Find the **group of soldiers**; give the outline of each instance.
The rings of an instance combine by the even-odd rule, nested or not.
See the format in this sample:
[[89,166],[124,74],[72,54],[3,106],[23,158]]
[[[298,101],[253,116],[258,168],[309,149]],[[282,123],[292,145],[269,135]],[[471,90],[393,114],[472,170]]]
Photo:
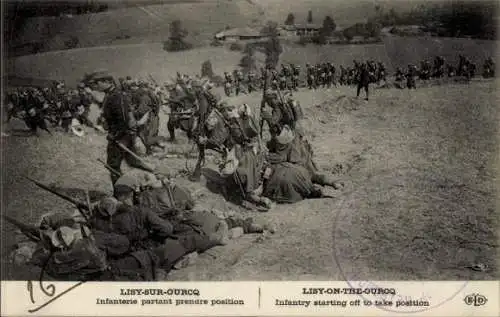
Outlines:
[[[328,88],[339,85],[359,85],[363,88],[365,79],[361,77],[366,68],[369,83],[376,83],[387,82],[387,69],[383,63],[379,61],[370,60],[362,62],[354,60],[351,66],[340,65],[337,69],[331,62],[319,63],[315,65],[307,63],[305,67],[305,84],[309,89]],[[403,87],[402,82],[406,80],[406,87],[411,89],[416,87],[416,79],[427,80],[432,78],[453,77],[464,77],[469,80],[476,75],[476,64],[463,55],[459,55],[459,61],[457,66],[446,62],[443,56],[435,56],[432,61],[426,60],[420,61],[420,67],[410,63],[407,68],[397,67],[395,75],[395,82],[397,87]],[[253,70],[245,74],[240,70],[234,70],[233,75],[225,72],[225,90],[227,97],[233,93],[237,95],[243,92],[251,93],[257,89],[262,89],[264,80],[264,69],[262,67],[258,77]],[[299,65],[293,64],[281,64],[280,67],[271,71],[271,84],[274,89],[297,91],[301,84],[301,69]],[[495,76],[495,65],[493,60],[490,56],[484,61],[482,77],[490,78]]]
[[[269,211],[275,204],[292,203],[305,199],[326,198],[326,186],[339,190],[345,186],[341,180],[321,170],[315,163],[312,148],[304,129],[304,112],[290,91],[299,87],[292,67],[282,66],[280,73],[270,67],[263,68],[260,88],[263,92],[260,115],[256,116],[249,105],[233,103],[214,92],[214,85],[208,80],[178,74],[174,82],[162,87],[152,80],[148,83],[127,78],[116,80],[107,73],[94,73],[86,76],[71,95],[89,99],[76,104],[84,108],[72,116],[84,122],[86,105],[95,102],[102,109],[101,123],[107,134],[106,167],[110,172],[113,194],[92,203],[88,195],[85,204],[34,180],[35,184],[75,204],[76,210],[45,215],[37,225],[30,226],[4,215],[5,219],[19,228],[30,241],[23,244],[14,252],[14,257],[24,254],[30,263],[42,267],[44,272],[58,279],[107,280],[159,280],[172,269],[186,265],[196,254],[226,243],[238,234],[275,232],[274,225],[256,223],[252,217],[243,217],[239,214],[208,210],[194,200],[190,191],[143,159],[153,146],[162,147],[158,139],[159,111],[162,105],[168,105],[170,109],[168,126],[171,140],[175,140],[175,129],[182,128],[197,145],[219,152],[222,157],[218,171],[223,196],[236,196],[242,204],[248,204],[261,211]],[[353,70],[340,68],[339,84],[358,84],[358,94],[365,87],[368,99],[368,84],[386,78],[383,64],[370,61],[359,63],[355,61]],[[22,95],[22,101],[16,101],[29,116],[31,104],[37,111],[31,118],[51,113],[52,108],[48,91],[38,89]],[[306,69],[314,77],[310,87],[336,85],[335,68],[329,63]],[[122,173],[121,164],[124,159],[133,167],[132,172]],[[430,77],[438,75],[445,62],[438,60],[436,66]],[[102,101],[95,101],[97,92],[106,95]],[[268,126],[269,138],[265,141],[262,131]],[[471,64],[463,59],[462,72]],[[63,94],[63,87],[60,83],[55,90]],[[26,123],[42,124],[33,118]],[[73,103],[61,103],[56,109]],[[292,80],[281,81],[280,75]],[[66,117],[59,115],[58,124]],[[493,70],[493,62],[489,60],[489,67]]]
[[[84,80],[92,95],[94,90],[106,94],[101,105],[108,142],[106,167],[110,170],[113,194],[92,203],[87,195],[87,202],[81,202],[37,181],[32,180],[36,185],[74,204],[76,209],[45,215],[37,225],[27,225],[4,215],[5,219],[19,228],[30,241],[20,245],[12,257],[19,258],[21,254],[32,264],[42,267],[44,272],[58,279],[101,280],[152,280],[162,278],[162,274],[186,264],[192,256],[218,245],[223,245],[239,233],[274,233],[273,225],[256,223],[252,217],[243,217],[239,214],[208,210],[195,202],[190,191],[143,161],[135,146],[135,141],[139,136],[144,115],[155,106],[154,96],[136,92],[140,89],[131,79],[116,82],[111,75],[96,72]],[[223,159],[219,169],[225,194],[236,195],[244,202],[254,204],[260,211],[269,210],[276,203],[292,203],[303,199],[326,197],[321,186],[330,186],[336,189],[342,188],[343,183],[320,171],[314,162],[312,150],[302,127],[303,111],[291,95],[271,88],[271,70],[267,69],[261,115],[262,121],[258,121],[248,105],[236,105],[217,96],[212,90],[213,86],[205,82],[180,76],[172,90],[183,91],[185,97],[174,99],[167,98],[167,102],[190,103],[194,111],[191,117],[196,117],[204,133],[193,135],[200,144],[210,144],[222,152]],[[120,168],[122,159],[132,160],[134,169],[124,174]],[[268,124],[270,139],[264,143],[259,125]],[[210,95],[208,111],[202,116],[201,99]],[[192,95],[183,89],[194,89]]]
[[16,116],[24,121],[34,135],[40,129],[50,132],[47,122],[54,128],[61,128],[66,132],[70,132],[70,128],[75,125],[75,120],[80,124],[94,127],[94,124],[90,121],[88,117],[92,101],[83,84],[79,84],[77,89],[66,89],[65,83],[61,81],[56,81],[49,87],[23,87],[7,91],[5,97],[7,123]]

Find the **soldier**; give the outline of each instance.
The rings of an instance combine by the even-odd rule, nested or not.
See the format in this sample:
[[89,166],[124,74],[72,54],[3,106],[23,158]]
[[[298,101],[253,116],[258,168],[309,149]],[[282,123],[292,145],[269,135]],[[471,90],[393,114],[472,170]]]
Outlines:
[[284,125],[286,125],[294,129],[298,128],[298,134],[303,135],[303,131],[301,131],[301,126],[297,127],[297,122],[302,119],[303,115],[299,105],[290,98],[285,100],[281,100],[276,92],[268,91],[265,96],[267,103],[272,110],[265,109],[262,113],[262,119],[268,123],[271,135],[276,135],[280,133]]
[[314,69],[313,68],[308,62],[306,65],[307,79],[307,81],[309,89],[314,89],[316,88],[315,81]]
[[227,72],[224,72],[225,83],[224,84],[224,89],[226,96],[230,96],[231,94],[231,89],[233,80],[231,76],[232,75]]
[[243,74],[241,70],[235,70],[234,73],[235,85],[235,89],[236,95],[239,95],[240,91],[241,93],[242,84],[244,80],[244,78]]
[[490,78],[495,76],[495,64],[492,58],[490,57],[488,57],[485,61],[483,67],[483,77],[488,78]]
[[46,109],[44,99],[39,95],[37,93],[35,89],[24,90],[26,91],[22,95],[22,103],[25,115],[24,118],[25,122],[30,129],[33,135],[38,135],[38,129],[42,129],[50,133],[45,121]]
[[378,62],[377,73],[377,81],[379,85],[381,81],[384,81],[385,84],[387,82],[386,75],[386,70],[385,66],[382,62]]
[[[133,205],[133,189],[125,184],[118,184],[115,189],[115,194],[116,199],[111,197],[102,199],[91,217],[90,222],[92,228],[106,234],[116,234],[126,237],[130,243],[129,252],[145,251],[156,256],[153,262],[153,267],[157,266],[168,271],[184,256],[192,252],[202,252],[212,247],[222,244],[223,238],[227,236],[227,227],[219,227],[217,231],[207,236],[195,231],[192,227],[175,225],[157,215],[153,211],[146,208],[140,208]],[[141,264],[145,262],[138,259]]]
[[247,81],[248,93],[252,93],[255,89],[254,87],[255,79],[255,74],[251,69],[247,74]]
[[92,101],[90,97],[86,92],[84,83],[79,83],[77,87],[77,92],[74,97],[75,106],[78,110],[77,115],[76,113],[76,118],[80,123],[85,125],[89,127],[95,127],[88,117],[90,112],[90,108]]
[[335,189],[339,189],[343,187],[343,183],[334,179],[333,175],[327,174],[320,171],[314,162],[312,149],[308,141],[300,137],[291,129],[285,125],[279,135],[274,135],[268,145],[269,152],[268,159],[272,164],[284,163],[286,162],[299,165],[305,168],[309,173],[312,183],[324,186],[330,186]]
[[300,65],[294,65],[294,67],[292,69],[293,76],[292,79],[292,86],[295,91],[298,91],[299,86],[300,70]]
[[447,64],[447,76],[450,77],[454,77],[456,74],[455,67],[453,65],[449,64]]
[[[120,144],[133,152],[135,151],[134,147],[139,127],[134,115],[135,110],[132,106],[129,96],[116,88],[113,79],[110,75],[103,73],[94,73],[90,81],[93,89],[103,92],[105,92],[106,96],[103,102],[103,116],[108,126],[107,164],[113,169],[120,172],[122,160],[125,158],[131,166],[152,172],[153,168],[140,161],[122,149],[118,144]],[[111,174],[112,183],[114,184],[118,176],[114,174]]]
[[396,69],[395,78],[396,86],[399,88],[404,88],[403,84],[402,83],[405,78],[405,75],[401,67],[397,67]]
[[364,88],[366,96],[365,100],[369,100],[369,91],[370,77],[370,73],[368,67],[366,63],[361,63],[357,72],[356,76],[357,86],[357,97],[359,97],[362,88]]
[[159,118],[160,102],[158,98],[144,82],[135,89],[131,96],[131,101],[134,105],[135,111],[135,117],[138,121],[142,120],[146,122],[141,127],[138,132],[146,148],[147,154],[151,154],[154,147],[164,148],[159,142],[158,134],[159,126]]
[[412,64],[409,64],[408,66],[408,70],[406,75],[407,79],[407,88],[410,89],[416,89],[416,85],[415,78],[417,75],[418,71],[416,66]]

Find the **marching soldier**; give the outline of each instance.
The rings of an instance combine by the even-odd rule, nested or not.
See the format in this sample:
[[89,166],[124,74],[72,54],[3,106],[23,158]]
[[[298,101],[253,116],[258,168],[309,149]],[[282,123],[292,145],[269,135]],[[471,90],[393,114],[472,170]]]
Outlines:
[[[116,171],[120,172],[122,160],[125,158],[130,165],[148,171],[153,172],[153,168],[140,161],[124,150],[121,146],[129,149],[130,151],[135,152],[134,144],[136,141],[139,126],[134,114],[134,110],[129,96],[116,88],[113,77],[104,73],[94,73],[90,79],[90,83],[95,90],[106,93],[103,103],[103,116],[108,126],[107,164]],[[113,185],[119,177],[113,173],[111,175]]]

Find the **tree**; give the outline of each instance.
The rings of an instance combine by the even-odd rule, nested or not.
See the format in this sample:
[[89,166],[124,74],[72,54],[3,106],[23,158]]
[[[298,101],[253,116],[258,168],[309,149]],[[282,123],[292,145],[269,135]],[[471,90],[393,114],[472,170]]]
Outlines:
[[367,35],[370,37],[375,37],[375,38],[380,36],[381,27],[380,24],[372,22],[368,22],[366,25],[366,27]]
[[192,45],[184,41],[185,38],[188,34],[187,30],[184,29],[180,20],[173,20],[170,25],[170,34],[169,41],[165,43],[164,48],[169,51],[178,51],[190,49]]
[[201,77],[213,78],[214,74],[211,62],[210,60],[206,60],[206,61],[202,63],[201,70]]
[[295,23],[295,17],[293,13],[289,13],[284,23],[286,25],[294,25]]
[[321,30],[320,31],[321,35],[327,37],[332,35],[336,28],[336,25],[334,21],[330,16],[326,16],[323,22],[323,25]]
[[313,23],[312,10],[309,10],[308,12],[307,23]]
[[244,54],[241,59],[239,65],[243,70],[246,73],[253,71],[257,69],[255,55],[255,49],[251,44],[247,44],[243,53]]
[[355,29],[354,31],[353,27],[350,27],[343,30],[343,36],[349,41],[350,41],[354,38],[355,34]]
[[263,35],[272,37],[275,36],[279,36],[278,25],[277,23],[272,21],[268,21],[266,25],[266,26],[263,27],[260,32]]
[[279,33],[278,33],[276,28],[270,28],[268,31],[270,36],[269,40],[266,42],[265,47],[266,60],[265,62],[267,66],[276,67],[279,61],[279,58],[281,54],[283,49],[282,49],[280,41],[278,37]]

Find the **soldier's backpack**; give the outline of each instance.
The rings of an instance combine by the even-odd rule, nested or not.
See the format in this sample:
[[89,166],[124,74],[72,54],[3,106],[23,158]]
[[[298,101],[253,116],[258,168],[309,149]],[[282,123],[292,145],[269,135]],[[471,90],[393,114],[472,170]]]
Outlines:
[[82,281],[87,280],[92,280],[97,278],[107,270],[108,264],[105,252],[97,247],[93,239],[87,237],[76,241],[75,241],[69,249],[59,250],[49,255],[48,259],[44,268],[49,275],[55,278],[65,280],[78,280]]

